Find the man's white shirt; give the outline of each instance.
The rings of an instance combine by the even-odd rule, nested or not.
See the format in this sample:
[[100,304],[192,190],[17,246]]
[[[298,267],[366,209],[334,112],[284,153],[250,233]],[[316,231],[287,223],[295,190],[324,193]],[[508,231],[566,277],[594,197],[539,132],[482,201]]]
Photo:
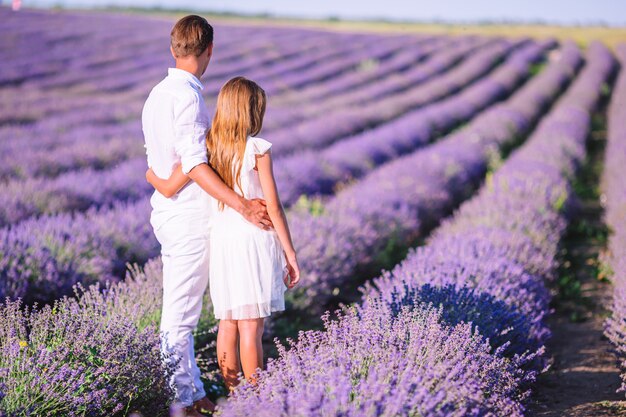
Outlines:
[[[201,93],[203,86],[196,76],[186,71],[176,68],[169,68],[167,77],[153,88],[143,107],[142,122],[148,164],[159,178],[169,178],[175,165],[180,163],[185,174],[199,164],[208,162],[205,140],[205,135],[209,125],[209,114]],[[171,198],[166,198],[156,190],[150,200],[152,205],[151,224],[156,231],[165,223],[171,220],[204,218],[209,216],[210,202],[208,195],[194,182],[190,181],[180,192]]]

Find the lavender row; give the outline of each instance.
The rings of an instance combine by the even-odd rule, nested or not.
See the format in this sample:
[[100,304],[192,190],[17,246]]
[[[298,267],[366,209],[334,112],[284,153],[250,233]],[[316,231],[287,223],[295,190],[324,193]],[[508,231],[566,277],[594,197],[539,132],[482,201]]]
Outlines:
[[[615,62],[606,48],[593,43],[588,54],[589,64],[557,106],[546,118],[528,142],[499,169],[478,196],[463,206],[453,219],[441,228],[427,247],[414,252],[393,271],[377,281],[379,292],[369,291],[363,304],[339,314],[337,321],[325,320],[325,331],[305,332],[261,372],[256,385],[242,383],[228,400],[221,403],[217,416],[235,416],[245,412],[261,416],[306,415],[369,415],[472,416],[495,415],[522,416],[529,385],[537,374],[532,365],[543,351],[542,342],[547,333],[538,322],[547,311],[547,291],[543,285],[544,276],[532,275],[533,267],[542,268],[550,275],[557,253],[555,245],[543,246],[542,241],[553,242],[563,233],[567,219],[567,202],[572,193],[567,179],[584,157],[590,114],[598,100],[602,84],[610,77]],[[547,262],[538,262],[539,254],[544,255]]]
[[[77,168],[86,166],[81,162],[96,159],[114,161],[115,159],[107,157],[105,150],[107,145],[96,129],[81,126],[62,136],[70,145],[64,143],[60,148],[21,147],[17,145],[12,148],[21,155],[17,159],[12,151],[3,153],[0,165],[0,178],[25,178],[47,174],[51,175],[71,169],[73,162]],[[372,108],[387,105],[386,111],[398,112],[411,105],[410,100],[417,93],[426,94],[429,90],[433,94],[421,96],[420,103],[427,103],[426,98],[434,99],[458,89],[462,86],[461,82],[472,76],[479,77],[479,71],[489,64],[481,60],[482,55],[478,54],[474,60],[463,65],[455,72],[455,77],[435,77],[429,85],[439,80],[443,83],[433,88],[422,85],[399,95],[393,95]],[[75,118],[77,123],[85,116],[81,113],[73,113],[62,118],[58,117],[42,123],[38,123],[38,127],[16,129],[13,133],[16,144],[31,135],[55,138],[48,132],[52,129],[64,129]],[[90,113],[98,115],[100,123],[107,124],[113,122],[120,123],[126,120],[133,111],[126,109],[132,104],[117,103],[107,106],[91,105]],[[432,61],[434,65],[426,64],[427,68],[417,68],[417,73],[422,75],[422,80],[433,75],[451,65],[459,58],[459,53],[467,53],[468,49],[466,46],[463,52],[452,50],[446,53],[449,57],[446,64],[440,60]],[[351,119],[345,120],[340,118],[336,120],[342,133],[351,133],[356,129],[363,128],[368,121],[355,114]],[[140,154],[139,143],[130,142],[129,146],[129,156]],[[493,55],[504,54],[504,44],[495,47],[498,52],[484,52],[492,55],[492,61],[497,58]],[[319,127],[324,125],[324,121],[318,118],[308,123],[301,123],[309,127],[313,124]],[[83,134],[84,129],[96,131],[95,135]],[[378,119],[389,117],[383,113],[372,116]],[[401,106],[388,107],[399,99]],[[97,146],[88,146],[92,140],[97,142]],[[322,139],[328,140],[328,136],[320,132]],[[459,71],[465,68],[470,71],[465,74]],[[75,152],[75,161],[71,161],[71,154]],[[51,141],[51,146],[57,146],[55,141]],[[105,130],[116,130],[115,126]],[[117,153],[111,152],[116,157]]]
[[314,305],[323,305],[362,265],[375,260],[375,254],[379,253],[391,240],[399,244],[411,242],[420,232],[433,226],[447,213],[470,194],[483,178],[489,164],[502,146],[515,144],[542,115],[545,108],[560,92],[564,83],[572,77],[581,60],[578,48],[568,43],[562,50],[562,57],[541,74],[530,81],[508,100],[489,109],[475,118],[471,123],[434,144],[386,164],[371,173],[355,184],[341,191],[323,207],[325,212],[319,216],[301,215],[291,220],[291,229],[302,246],[299,250],[307,280],[301,287],[306,289],[304,303],[315,301]]
[[[54,77],[34,77],[21,87],[8,89],[14,93],[25,90],[36,96],[29,101],[28,96],[16,96],[10,101],[11,105],[3,107],[3,119],[10,122],[12,114],[18,118],[33,111],[27,107],[35,105],[37,111],[41,112],[39,102],[34,99],[50,88],[63,88],[72,95],[86,94],[95,91],[107,90],[115,92],[132,88],[144,91],[161,79],[165,70],[170,64],[171,59],[166,48],[168,30],[161,26],[162,34],[152,33],[153,40],[150,46],[137,48],[133,59],[120,60],[106,67],[83,68],[84,55],[92,56],[84,50],[86,43],[82,44],[82,54],[69,63],[63,62],[63,71],[59,71]],[[284,60],[289,61],[302,55],[306,56],[312,51],[320,51],[334,50],[332,38],[318,35],[307,39],[301,35],[291,43],[281,44],[287,40],[281,40],[278,45],[256,51],[253,57],[246,57],[221,63],[217,49],[214,64],[209,72],[203,78],[204,83],[216,82],[214,88],[219,88],[223,78],[247,69],[261,68],[265,65],[279,65]],[[65,104],[65,111],[81,108],[79,103],[69,107],[74,104],[72,100],[61,100],[48,110],[57,112],[60,106]],[[116,49],[124,50],[128,45],[119,40],[114,44]],[[109,42],[97,36],[93,41]],[[58,91],[51,90],[51,96],[58,96]],[[163,53],[155,53],[160,48]],[[51,60],[50,54],[45,55]],[[134,38],[129,33],[128,38]],[[21,105],[15,109],[15,104]]]
[[159,247],[148,221],[151,208],[147,199],[133,204],[116,204],[111,208],[92,210],[77,215],[63,214],[27,220],[16,226],[0,229],[0,297],[21,297],[29,304],[35,301],[51,301],[72,293],[72,286],[78,282],[88,286],[98,282],[117,281],[124,273],[127,262],[136,262],[142,264],[159,253]]
[[364,107],[337,109],[332,112],[274,132],[272,135],[274,146],[279,154],[283,154],[303,149],[316,149],[330,144],[338,139],[376,126],[394,119],[406,112],[443,98],[456,92],[466,85],[482,76],[498,64],[507,55],[525,42],[500,41],[495,44],[482,49],[448,72],[430,77],[429,82],[407,91],[384,98]]
[[[31,140],[16,144],[12,136],[15,129],[5,128],[0,131],[0,137],[8,139],[1,145],[5,148],[12,145],[34,147],[50,141],[50,130],[61,128],[65,130],[76,125],[80,126],[89,123],[102,123],[108,121],[102,117],[107,114],[107,106],[116,109],[122,108],[125,117],[138,117],[141,104],[147,87],[136,94],[126,92],[112,96],[104,96],[95,101],[93,96],[84,97],[76,94],[72,94],[60,99],[57,94],[50,94],[42,95],[40,91],[24,91],[17,95],[17,91],[0,90],[0,97],[6,97],[6,106],[3,117],[10,118],[13,113],[16,119],[22,118],[37,122],[38,133]],[[413,50],[412,43],[418,44],[425,41],[417,39],[400,42],[395,39],[390,39],[372,50],[364,51],[360,49],[347,57],[354,63],[367,57],[374,58],[381,58],[392,51],[397,50],[404,51],[408,49]],[[145,65],[153,66],[160,76],[166,66],[165,61],[159,64],[152,62]],[[312,66],[310,71],[299,71],[298,76],[307,76],[311,72],[315,73],[319,66]],[[117,74],[112,74],[112,78],[116,79],[133,77],[127,70],[125,77],[121,77]],[[144,72],[137,72],[143,79],[147,78]],[[34,94],[32,100],[27,99],[30,93]],[[82,109],[78,112],[71,113],[72,109]],[[123,71],[122,66],[118,65],[116,70]],[[442,44],[428,41],[436,46]],[[48,115],[54,117],[43,120]],[[53,141],[57,147],[59,141]],[[85,140],[91,140],[88,136]],[[284,84],[289,86],[288,81]],[[209,72],[213,71],[213,66]]]
[[[406,62],[417,55],[419,59],[417,65],[414,60],[412,64],[400,71],[396,67],[397,60],[390,59],[390,65],[381,65],[381,72],[377,71],[378,76],[370,79],[373,71],[364,71],[369,77],[359,77],[352,73],[348,73],[345,77],[339,76],[326,83],[314,84],[318,88],[323,88],[328,84],[336,85],[341,81],[333,97],[329,97],[322,99],[300,100],[298,104],[292,103],[284,103],[281,97],[271,101],[271,109],[267,116],[267,126],[277,128],[290,126],[310,118],[331,112],[335,109],[358,104],[365,105],[367,101],[384,97],[416,87],[425,82],[430,78],[447,70],[480,47],[493,42],[489,40],[469,38],[460,39],[456,43],[432,41],[422,48],[413,48],[402,52],[409,52],[400,55],[400,64],[407,66]],[[368,83],[364,84],[362,79],[369,79]],[[420,58],[428,57],[425,61]],[[350,85],[352,89],[345,88]],[[306,105],[307,102],[314,105]],[[343,100],[338,99],[345,96]]]
[[[393,62],[381,63],[377,66],[375,71],[363,72],[362,74],[341,76],[321,85],[314,85],[301,89],[291,94],[284,94],[280,99],[279,104],[287,106],[309,101],[324,102],[326,98],[342,93],[346,92],[358,87],[367,87],[379,81],[379,74],[385,75],[391,72],[395,73],[399,72],[403,72],[409,68],[406,59],[410,63],[414,62],[413,54],[409,51],[405,51],[408,56],[398,56],[398,62]],[[476,42],[477,38],[470,36],[466,36],[461,38],[456,39],[457,42]],[[424,46],[429,48],[429,54],[432,53],[431,48],[432,45],[441,49],[445,45],[438,45],[434,42],[431,42]],[[453,41],[456,45],[455,38],[452,38],[448,41]]]
[[131,202],[146,198],[154,189],[145,180],[146,161],[145,157],[141,156],[120,163],[107,170],[97,170],[90,165],[86,168],[69,172],[52,179],[43,177],[7,182],[0,196],[0,227],[18,223],[33,216],[54,214],[66,212],[85,211],[90,208],[107,207],[120,202]]
[[[55,175],[66,170],[85,166],[84,161],[93,160],[105,160],[114,161],[118,154],[115,150],[117,145],[113,142],[110,156],[103,154],[107,143],[106,134],[100,133],[118,129],[115,124],[122,124],[117,132],[112,134],[125,137],[127,131],[137,132],[139,127],[126,126],[127,121],[135,111],[136,103],[122,103],[118,102],[102,104],[85,102],[82,109],[92,116],[91,123],[83,124],[85,113],[75,112],[42,120],[34,126],[4,128],[3,136],[8,138],[3,147],[12,152],[4,152],[0,174],[2,178],[38,176],[44,174]],[[142,154],[139,142],[128,141],[129,156]],[[73,151],[75,162],[69,160]],[[132,133],[134,137],[140,137],[141,134]],[[55,134],[55,130],[63,133],[61,135]],[[77,126],[67,130],[72,124]],[[76,105],[82,101],[77,100]],[[20,157],[16,158],[16,152]]]
[[440,53],[435,55],[420,68],[411,68],[408,72],[390,74],[390,76],[341,95],[326,98],[317,106],[310,109],[307,115],[311,116],[324,114],[338,108],[362,106],[373,99],[381,99],[391,95],[407,91],[428,80],[434,74],[440,74],[443,69],[449,68],[460,61],[460,58],[466,58],[477,52],[478,48],[491,44],[494,40],[468,37],[463,39],[456,44],[444,49],[439,49]]
[[[407,61],[410,54],[413,58],[411,63],[415,63],[422,57],[426,56],[436,49],[449,44],[449,40],[441,38],[409,38],[401,41],[395,38],[383,40],[378,40],[375,45],[366,42],[357,47],[351,44],[350,53],[344,53],[334,59],[326,60],[303,69],[285,71],[279,76],[264,77],[254,71],[250,72],[249,76],[262,86],[271,99],[275,97],[280,100],[283,93],[290,91],[300,92],[299,90],[309,85],[318,86],[325,86],[327,81],[345,77],[350,79],[363,72],[368,73],[376,71],[382,76],[388,75],[392,64],[398,65],[399,57]],[[293,119],[303,119],[297,111],[287,113],[274,123],[293,123]],[[385,73],[381,72],[378,66],[383,66]],[[317,101],[316,104],[321,106],[325,103]],[[288,109],[296,110],[291,104]],[[275,99],[270,104],[275,107]]]
[[441,101],[409,112],[390,122],[345,139],[318,152],[301,152],[280,160],[281,168],[276,174],[277,180],[281,187],[281,197],[286,205],[292,204],[302,195],[327,194],[332,193],[335,186],[350,179],[359,178],[375,167],[424,145],[433,140],[440,132],[444,132],[470,118],[478,112],[514,90],[520,82],[528,75],[530,65],[540,59],[546,49],[554,47],[556,42],[550,40],[536,44],[531,44],[512,54],[510,58],[486,77],[454,95]]
[[603,85],[610,78],[616,63],[609,51],[599,43],[593,43],[587,53],[587,64],[575,82],[541,123],[525,145],[514,153],[489,179],[478,195],[461,206],[452,219],[445,222],[430,238],[427,246],[416,249],[392,271],[377,279],[364,290],[366,296],[377,296],[389,302],[400,299],[425,284],[440,287],[452,286],[458,289],[469,286],[478,294],[485,294],[505,304],[507,309],[523,317],[522,340],[513,340],[509,348],[519,353],[544,342],[549,333],[544,321],[549,311],[549,292],[545,284],[555,276],[556,262],[560,239],[572,214],[573,193],[570,182],[586,155],[586,143],[591,115],[599,101]]
[[[364,181],[344,191],[326,205],[322,215],[317,216],[304,212],[291,212],[291,223],[299,245],[309,283],[307,292],[310,297],[329,297],[333,287],[355,272],[358,267],[372,261],[370,254],[383,247],[394,234],[404,241],[409,239],[419,230],[417,218],[427,221],[422,211],[431,208],[430,216],[433,220],[439,218],[473,188],[469,184],[478,182],[484,173],[487,157],[483,152],[455,152],[455,159],[442,158],[463,145],[474,150],[470,125],[452,138],[380,169]],[[120,204],[111,209],[92,210],[84,214],[48,216],[23,222],[15,226],[0,230],[0,247],[6,255],[0,262],[0,268],[5,287],[0,289],[0,296],[24,297],[28,301],[52,299],[68,292],[76,282],[90,283],[116,279],[120,267],[128,261],[144,262],[158,253],[158,245],[144,221],[149,215],[149,203],[145,199],[133,204]],[[563,63],[545,74],[562,73],[561,78],[543,76],[553,83],[532,82],[555,95],[564,79],[571,75],[577,54],[576,49],[566,48]],[[500,117],[503,128],[487,130],[484,136],[494,141],[508,141],[514,135],[507,129],[511,117]],[[424,173],[411,176],[408,182],[401,171],[412,170],[416,164]],[[381,204],[373,207],[370,203],[372,193],[381,192],[375,199]],[[80,242],[76,243],[73,233],[80,229]],[[539,111],[534,102],[530,110]],[[114,228],[107,225],[115,218]]]
[[447,324],[445,313],[425,303],[394,310],[381,302],[359,310],[351,309],[339,314],[335,321],[325,317],[325,330],[301,332],[297,342],[293,342],[287,347],[279,346],[279,358],[268,361],[267,368],[259,373],[257,390],[243,382],[226,401],[219,402],[216,416],[230,416],[253,415],[261,417],[278,416],[322,416],[339,415],[347,417],[417,415],[425,417],[436,417],[522,416],[522,401],[527,394],[519,387],[524,379],[515,360],[508,359],[498,350],[494,353],[488,341],[473,329],[472,323]]
[[[35,146],[41,142],[40,137],[46,138],[50,136],[46,129],[56,128],[60,123],[64,129],[78,124],[78,120],[73,121],[71,110],[76,108],[82,111],[72,114],[76,117],[81,116],[81,126],[88,122],[97,123],[102,123],[102,114],[107,114],[106,106],[118,108],[122,107],[126,116],[138,118],[141,107],[141,102],[149,88],[148,84],[157,82],[167,65],[164,62],[158,65],[155,63],[149,64],[154,67],[153,72],[159,72],[153,77],[148,77],[145,71],[126,74],[122,81],[133,83],[132,78],[142,79],[146,86],[140,89],[140,95],[125,93],[119,98],[115,97],[105,96],[94,103],[92,97],[70,96],[60,99],[53,94],[42,98],[38,91],[34,98],[37,102],[35,106],[29,100],[16,102],[15,97],[9,95],[7,102],[11,102],[13,109],[7,109],[7,113],[19,115],[19,117],[36,120],[42,134],[38,135],[32,140],[27,142],[26,146]],[[419,40],[406,40],[402,43],[395,39],[385,42],[373,50],[355,52],[349,56],[363,58],[363,53],[376,57],[388,52],[390,47],[399,48],[407,48]],[[214,91],[210,94],[205,91],[205,95],[211,103],[222,82],[209,85]],[[307,75],[315,71],[320,66],[313,66],[307,71],[301,71],[297,74]],[[54,120],[39,120],[48,115],[51,110],[54,110]],[[251,78],[256,79],[256,72],[264,68],[259,67],[248,74]],[[111,78],[116,82],[122,77],[114,74]],[[289,79],[281,80],[286,86],[290,86]],[[64,114],[62,118],[58,116],[61,111],[71,114]],[[213,74],[215,70],[212,66],[208,74]],[[0,137],[7,137],[7,136],[0,131]],[[237,69],[231,75],[241,72]],[[283,62],[276,65],[283,65]],[[337,48],[329,48],[333,50]]]
[[621,371],[622,384],[619,391],[626,392],[626,188],[624,184],[623,171],[626,164],[626,127],[623,122],[626,118],[626,55],[626,44],[621,44],[616,49],[617,56],[622,66],[622,70],[616,82],[611,103],[608,112],[608,141],[605,153],[605,164],[602,182],[602,188],[605,199],[605,220],[612,232],[609,241],[609,255],[605,260],[613,272],[612,279],[613,287],[613,299],[611,307],[611,316],[605,321],[605,333],[611,342]]
[[[268,65],[261,68],[253,67],[249,70],[239,71],[240,74],[248,76],[266,87],[268,94],[279,94],[281,90],[298,87],[316,82],[353,68],[360,61],[370,54],[374,57],[388,58],[398,46],[410,47],[417,39],[409,37],[395,37],[381,38],[375,35],[363,36],[350,35],[345,39],[346,43],[336,44],[336,39],[331,40],[328,47],[317,48],[313,53],[301,54],[295,59],[284,62],[279,62]],[[221,84],[209,86],[208,95],[217,95]],[[230,73],[228,77],[234,75]],[[375,41],[376,45],[372,45]]]
[[[317,154],[309,153],[281,160],[275,169],[285,204],[292,205],[300,195],[331,191],[332,184],[350,175],[358,177],[375,166],[427,143],[439,131],[447,129],[462,121],[470,118],[480,110],[512,91],[528,73],[530,64],[540,58],[546,49],[554,45],[553,40],[537,44],[530,44],[513,54],[509,60],[485,78],[462,92],[444,101],[407,114],[393,122],[343,141]],[[6,184],[5,192],[0,195],[0,226],[16,223],[34,215],[86,209],[93,206],[109,205],[117,201],[133,201],[145,196],[151,191],[144,178],[145,158],[140,157],[123,162],[110,169],[100,171],[88,168],[78,171],[72,171],[53,179],[40,177],[21,181],[11,181]],[[39,170],[46,164],[38,164]],[[335,167],[329,164],[336,160]]]
[[95,126],[86,126],[72,133],[80,138],[81,134],[94,132],[101,140],[95,143],[83,143],[79,140],[54,150],[40,149],[28,149],[10,154],[2,154],[0,158],[0,180],[8,180],[14,178],[27,178],[39,176],[55,177],[64,172],[84,168],[100,169],[109,168],[120,162],[133,157],[145,156],[145,150],[139,141],[131,142],[129,138],[141,138],[141,128],[134,123],[130,125],[115,125],[102,128]]
[[[103,42],[111,45],[106,54],[95,54],[85,53],[85,40],[82,46],[62,44],[46,52],[46,65],[32,65],[32,61],[23,63],[28,67],[44,67],[48,71],[55,67],[55,77],[27,77],[22,88],[9,88],[15,94],[9,105],[3,108],[3,118],[5,122],[14,119],[23,121],[23,115],[31,112],[28,106],[40,107],[40,103],[26,100],[19,92],[23,90],[34,93],[45,92],[42,87],[69,88],[72,92],[85,94],[94,88],[119,90],[135,87],[144,89],[158,81],[171,58],[168,53],[156,54],[157,48],[167,52],[168,35],[171,22],[127,22],[123,19],[116,23],[110,23],[110,19],[103,18],[88,23],[97,28],[105,26],[101,31],[94,30],[87,37],[92,43]],[[225,53],[220,53],[220,48],[216,48],[214,65],[203,81],[220,80],[229,74],[237,73],[246,68],[258,69],[264,65],[279,66],[283,59],[305,55],[309,51],[341,49],[359,39],[384,40],[391,37],[376,37],[361,35],[340,35],[310,30],[280,30],[264,28],[258,30],[260,36],[249,39],[229,35],[243,32],[235,27],[218,27],[218,33],[227,32],[224,41],[219,42]],[[80,38],[81,30],[87,30],[89,25],[83,26],[82,20],[65,14],[66,26],[76,29],[68,32],[68,39],[73,43]],[[38,23],[37,17],[26,13],[7,16],[9,20],[16,19],[26,28],[31,28]],[[12,42],[22,40],[18,35],[16,40],[10,38],[0,45],[0,49],[11,50]],[[54,39],[53,31],[43,32],[44,41],[36,44],[45,44],[48,38]],[[21,71],[20,63],[12,59],[12,65],[4,67]],[[110,34],[111,25],[127,36]],[[345,38],[346,43],[336,41],[337,37]],[[233,50],[238,53],[238,58],[233,60]],[[112,63],[112,65],[103,65],[102,59]],[[232,59],[223,58],[229,51]],[[134,53],[133,59],[129,59],[128,53]],[[60,103],[55,103],[54,109],[58,109]],[[67,56],[68,50],[75,55]],[[254,44],[260,47],[250,49]],[[57,52],[65,55],[57,57]],[[79,83],[90,85],[73,85]],[[74,108],[81,109],[80,104]],[[135,83],[142,83],[139,87]]]
[[[59,59],[63,60],[69,57],[79,57],[79,51],[85,49],[84,36],[81,43],[75,42],[81,39],[80,32],[85,31],[85,36],[95,42],[101,39],[106,42],[112,27],[116,29],[112,38],[120,41],[113,43],[122,47],[118,52],[124,52],[123,45],[129,41],[131,45],[139,40],[143,40],[155,46],[161,45],[161,49],[167,52],[168,36],[172,21],[147,21],[143,19],[138,22],[133,19],[120,19],[120,16],[93,16],[89,17],[64,14],[62,19],[69,29],[67,39],[77,44],[73,47],[65,42],[52,50],[46,50],[46,57],[50,60]],[[281,47],[284,42],[292,42],[290,55],[296,55],[311,47],[315,47],[314,41],[317,39],[318,45],[338,36],[320,31],[290,30],[270,30],[262,29],[261,42],[253,38],[251,43],[265,47],[255,48],[257,60],[253,63],[258,66],[262,62],[266,63],[280,56],[271,50],[276,46]],[[39,87],[47,88],[73,84],[87,79],[82,71],[56,71],[59,76],[52,79],[34,80]],[[246,38],[236,34],[242,30],[232,27],[223,28],[227,34],[222,45],[227,48],[238,43],[249,42],[251,35]],[[33,16],[27,12],[25,15],[20,14],[6,16],[9,20],[13,19],[18,20],[28,29],[38,22],[39,16]],[[140,43],[135,45],[136,50],[141,56],[148,57],[149,50],[145,50]],[[223,71],[232,71],[228,56],[226,56]],[[87,56],[83,63],[78,61],[76,65],[91,65],[91,57]],[[272,42],[267,42],[262,32],[272,34]],[[101,66],[91,68],[95,71],[94,76],[98,75]],[[252,61],[248,57],[246,61],[248,67],[252,65]],[[300,51],[294,46],[299,43],[303,46]],[[44,39],[52,36],[43,31]],[[219,70],[222,65],[218,64],[215,68]],[[220,56],[220,52],[216,50],[216,57]],[[163,58],[168,59],[167,54],[163,54]],[[238,55],[247,50],[244,48]],[[119,34],[125,34],[124,39]],[[235,55],[231,53],[230,60]],[[135,65],[131,61],[128,65]],[[55,33],[50,29],[49,33]]]

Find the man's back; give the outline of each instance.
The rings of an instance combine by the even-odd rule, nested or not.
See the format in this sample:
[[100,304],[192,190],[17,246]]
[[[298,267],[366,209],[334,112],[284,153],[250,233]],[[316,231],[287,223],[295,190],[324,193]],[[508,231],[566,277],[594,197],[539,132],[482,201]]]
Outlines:
[[[169,68],[167,77],[154,87],[145,103],[142,114],[142,124],[148,160],[148,164],[159,177],[168,178],[176,164],[181,162],[184,173],[188,173],[196,165],[207,162],[205,135],[209,122],[209,115],[201,94],[202,84],[192,73],[176,68]],[[196,183],[190,182],[176,195],[169,199],[155,191],[151,199],[152,211],[151,222],[154,228],[158,229],[166,222],[180,216],[209,216],[209,197]]]

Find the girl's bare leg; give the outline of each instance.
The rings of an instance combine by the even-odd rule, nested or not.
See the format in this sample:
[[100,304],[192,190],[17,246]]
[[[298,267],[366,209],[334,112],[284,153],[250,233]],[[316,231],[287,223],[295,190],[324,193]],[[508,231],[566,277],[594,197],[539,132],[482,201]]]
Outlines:
[[263,352],[261,343],[264,327],[264,318],[254,319],[238,320],[241,362],[244,375],[250,382],[255,383],[256,381],[255,375],[257,368],[263,368]]
[[217,340],[217,354],[219,367],[227,386],[231,391],[238,383],[238,374],[241,370],[238,352],[238,329],[237,320],[228,320],[220,319]]

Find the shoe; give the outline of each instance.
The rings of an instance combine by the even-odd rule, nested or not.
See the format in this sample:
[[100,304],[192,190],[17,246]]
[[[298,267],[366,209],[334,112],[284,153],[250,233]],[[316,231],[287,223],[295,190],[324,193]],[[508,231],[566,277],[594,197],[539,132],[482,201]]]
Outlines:
[[206,414],[207,413],[211,413],[215,411],[216,405],[205,396],[199,400],[194,402],[193,406],[198,412]]

